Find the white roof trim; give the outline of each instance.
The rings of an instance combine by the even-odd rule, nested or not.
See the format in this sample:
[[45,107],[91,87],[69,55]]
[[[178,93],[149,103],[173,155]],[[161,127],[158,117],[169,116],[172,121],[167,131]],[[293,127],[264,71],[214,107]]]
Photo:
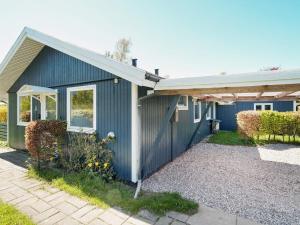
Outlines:
[[[92,65],[99,68],[107,71],[113,74],[129,81],[140,86],[154,87],[155,83],[145,79],[146,71],[106,57],[102,55],[86,49],[73,45],[37,31],[30,28],[25,27],[16,41],[0,65],[0,96],[6,93],[6,92],[30,64],[44,46],[48,46]],[[12,61],[16,63],[20,63],[17,55],[19,50],[22,50],[22,47],[26,48],[23,53],[31,54],[28,60],[22,59],[22,64],[19,69],[12,66],[8,72],[6,70]],[[25,50],[31,46],[33,46],[32,52]],[[26,42],[27,40],[27,47],[22,45]],[[1,80],[6,80],[7,82],[2,83]]]
[[213,75],[207,76],[189,77],[173,79],[163,79],[155,86],[155,90],[164,90],[187,89],[214,88],[229,87],[241,87],[265,85],[276,85],[293,84],[300,83],[300,69],[295,70],[269,71],[263,71],[259,72],[238,74],[224,75]]
[[20,95],[36,95],[40,94],[53,95],[57,93],[57,90],[55,89],[48,88],[44,87],[28,85],[24,85],[18,90],[17,94]]

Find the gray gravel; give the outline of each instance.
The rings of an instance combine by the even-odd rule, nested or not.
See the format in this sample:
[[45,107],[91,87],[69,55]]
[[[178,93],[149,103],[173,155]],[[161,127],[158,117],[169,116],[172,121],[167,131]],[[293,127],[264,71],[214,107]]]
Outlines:
[[180,192],[184,197],[192,199],[207,206],[221,209],[227,212],[241,216],[263,224],[300,225],[300,148],[290,145],[269,145],[262,147],[258,147],[227,146],[205,143],[200,143],[181,156],[170,163],[158,172],[143,182],[143,190],[162,191]]

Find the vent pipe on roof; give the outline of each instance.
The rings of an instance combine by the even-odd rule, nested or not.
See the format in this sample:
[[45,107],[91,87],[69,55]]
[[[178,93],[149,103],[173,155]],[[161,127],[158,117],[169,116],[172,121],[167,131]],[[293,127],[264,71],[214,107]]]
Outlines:
[[137,60],[138,59],[134,58],[132,60],[132,66],[137,67]]
[[159,76],[159,69],[155,69],[155,75]]

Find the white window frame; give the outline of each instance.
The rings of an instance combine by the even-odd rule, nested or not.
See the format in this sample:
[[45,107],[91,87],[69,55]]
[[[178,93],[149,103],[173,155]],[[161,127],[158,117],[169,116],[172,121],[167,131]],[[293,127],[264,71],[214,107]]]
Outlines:
[[[68,131],[77,132],[90,133],[94,133],[96,130],[97,107],[96,104],[97,103],[96,98],[96,85],[87,85],[83,86],[79,86],[67,88],[67,129]],[[93,90],[93,128],[84,127],[72,126],[70,125],[71,115],[70,117],[71,110],[70,105],[71,107],[70,97],[71,97],[70,93],[76,91],[85,91],[87,90]]]
[[[32,111],[33,113],[32,106],[32,96],[30,95],[25,94],[21,94],[17,93],[17,125],[20,126],[27,126],[32,120]],[[20,97],[24,97],[25,96],[29,96],[30,98],[30,122],[24,122],[20,121]]]
[[216,118],[216,102],[213,102],[213,114],[212,112],[213,116],[214,121]]
[[188,105],[189,100],[187,95],[183,95],[185,96],[179,96],[182,97],[186,98],[186,103],[188,104],[185,105],[184,105],[177,103],[177,106],[178,110],[188,110]]
[[[201,106],[201,102],[196,100],[194,100],[193,103],[193,117],[194,123],[197,123],[201,121],[202,113]],[[196,115],[195,111],[195,107],[198,103],[199,107],[199,118],[196,119],[195,116]]]
[[273,103],[254,103],[254,111],[258,111],[256,110],[256,106],[261,106],[262,108],[261,112],[262,111],[266,110],[265,109],[265,106],[268,105],[272,106],[270,108],[272,109],[269,111],[273,111]]
[[[211,120],[212,118],[212,109],[211,111],[212,107],[209,107],[207,112],[206,115],[206,120]],[[209,104],[210,103],[206,102],[206,109],[207,107]]]
[[296,100],[294,101],[293,102],[293,110],[295,113],[298,105],[299,107],[300,103],[300,102],[297,102]]
[[58,118],[58,97],[57,92],[56,94],[46,95],[42,95],[41,98],[44,102],[44,104],[42,104],[41,109],[42,113],[41,114],[41,118],[44,118],[42,119],[46,120],[46,98],[47,96],[51,98],[50,96],[53,95],[55,95],[56,107],[56,121]]

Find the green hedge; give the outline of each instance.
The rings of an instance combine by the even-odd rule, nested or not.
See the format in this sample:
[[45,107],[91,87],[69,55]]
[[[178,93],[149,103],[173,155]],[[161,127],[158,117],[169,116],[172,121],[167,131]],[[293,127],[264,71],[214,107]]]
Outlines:
[[287,112],[265,111],[242,111],[237,114],[237,119],[238,131],[244,136],[253,138],[255,137],[259,139],[259,135],[268,135],[268,139],[271,140],[271,138],[275,139],[275,135],[280,135],[284,138],[287,135],[290,141],[292,137],[294,141],[296,136],[300,136],[300,112]]

